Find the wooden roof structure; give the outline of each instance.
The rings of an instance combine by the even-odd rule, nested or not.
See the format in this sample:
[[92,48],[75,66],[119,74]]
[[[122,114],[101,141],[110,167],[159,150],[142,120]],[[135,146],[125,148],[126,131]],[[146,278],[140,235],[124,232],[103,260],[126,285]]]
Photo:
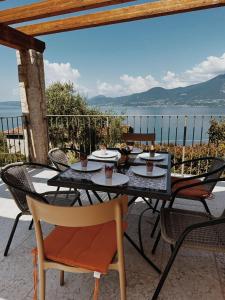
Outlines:
[[[57,20],[53,20],[22,26],[17,26],[18,23],[30,21],[77,12],[130,2],[136,0],[70,0],[66,1],[56,0],[44,0],[30,4],[7,9],[0,11],[0,44],[21,50],[22,49],[33,49],[39,52],[44,52],[45,44],[34,36],[38,36],[68,31],[126,22],[169,15],[193,11],[225,6],[225,0],[167,0],[153,1],[142,4],[131,5],[127,5],[123,7],[75,16],[65,18]],[[14,24],[16,27],[9,26]]]

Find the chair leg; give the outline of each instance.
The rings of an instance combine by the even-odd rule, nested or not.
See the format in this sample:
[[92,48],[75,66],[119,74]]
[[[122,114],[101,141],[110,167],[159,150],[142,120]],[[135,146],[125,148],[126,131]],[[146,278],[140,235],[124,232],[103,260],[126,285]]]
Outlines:
[[31,221],[28,229],[31,230],[32,230],[33,222],[33,217]]
[[63,286],[64,284],[64,271],[60,271],[60,286]]
[[202,199],[201,201],[206,211],[210,216],[211,214],[211,213],[207,204],[205,200],[206,199]]
[[159,199],[157,199],[153,208],[153,214],[156,212],[159,201]]
[[20,218],[23,214],[22,212],[20,213],[16,216],[15,222],[14,220],[14,225],[13,225],[11,233],[4,252],[4,256],[7,256],[8,254],[9,249],[13,238],[14,236],[17,225]]
[[41,269],[39,269],[39,292],[40,300],[45,300],[45,284],[46,286],[45,281],[45,270]]
[[82,203],[80,197],[79,195],[77,200],[79,204],[79,206],[82,206]]
[[144,210],[142,212],[139,217],[138,226],[138,231],[139,243],[141,251],[144,252],[142,237],[141,229],[142,219],[142,218],[144,214],[147,210],[152,209],[149,207]]
[[161,229],[158,234],[152,249],[152,254],[155,254],[155,252],[161,237]]
[[178,242],[175,247],[173,253],[172,253],[168,262],[161,277],[157,287],[151,300],[155,300],[157,299],[162,288],[170,270],[172,266],[178,252],[182,244],[183,240],[182,238],[181,241]]
[[125,269],[123,268],[119,268],[119,274],[120,290],[120,299],[122,300],[126,300],[126,280]]
[[90,194],[88,190],[86,190],[86,192],[90,205],[93,205],[93,202],[91,198]]
[[158,225],[160,218],[159,214],[157,217],[154,225],[151,233],[151,238],[153,238]]

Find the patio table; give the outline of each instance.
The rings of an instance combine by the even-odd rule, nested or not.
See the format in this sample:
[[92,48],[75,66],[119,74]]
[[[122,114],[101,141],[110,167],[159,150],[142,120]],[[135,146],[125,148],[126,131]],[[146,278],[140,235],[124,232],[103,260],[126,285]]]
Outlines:
[[[143,177],[136,175],[132,172],[132,166],[127,166],[129,167],[123,169],[121,172],[129,177],[129,182],[126,184],[118,186],[108,186],[98,185],[92,182],[91,177],[95,174],[102,172],[104,172],[104,167],[101,171],[91,172],[82,172],[76,171],[71,168],[69,168],[48,180],[48,185],[60,187],[66,187],[70,188],[86,190],[87,191],[91,190],[97,198],[101,201],[97,192],[115,193],[116,195],[120,195],[125,194],[131,196],[135,196],[128,203],[129,206],[139,197],[155,198],[165,200],[169,200],[171,193],[171,157],[170,153],[165,153],[166,158],[167,162],[167,166],[163,166],[167,171],[165,175],[161,177],[155,178],[151,178]],[[128,240],[150,265],[159,273],[161,272],[159,269],[145,254],[131,238],[130,238],[126,232],[125,235]]]

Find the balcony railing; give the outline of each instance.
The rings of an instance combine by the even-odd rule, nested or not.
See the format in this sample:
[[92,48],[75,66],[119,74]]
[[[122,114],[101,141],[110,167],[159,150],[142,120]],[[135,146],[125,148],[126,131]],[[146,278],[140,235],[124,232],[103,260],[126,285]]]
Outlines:
[[[222,121],[225,120],[225,115],[143,115],[53,115],[49,115],[48,117],[50,146],[63,146],[72,144],[79,148],[83,147],[83,151],[90,152],[99,147],[99,144],[104,143],[112,147],[121,142],[121,136],[122,132],[131,131],[138,133],[155,133],[156,137],[156,146],[159,151],[169,151],[174,154],[174,161],[179,161],[201,156],[220,156],[225,154],[221,148],[220,141],[216,144],[210,143],[208,131],[212,120]],[[176,171],[186,173],[198,173],[202,171],[203,165],[194,166],[192,165],[185,169],[183,168]],[[143,140],[142,147],[148,146]]]
[[[214,119],[221,121],[225,121],[225,115],[147,115],[47,115],[48,126],[49,142],[50,147],[64,147],[72,144],[79,148],[83,148],[84,151],[90,152],[98,148],[100,143],[105,143],[109,146],[115,146],[122,141],[121,136],[123,132],[132,131],[138,133],[155,133],[156,137],[156,149],[162,151],[170,151],[174,156],[174,161],[189,159],[201,156],[219,156],[224,155],[223,143],[218,141],[216,145],[209,141],[209,136],[208,131],[210,126],[210,122]],[[29,157],[25,145],[25,135],[26,123],[24,117],[0,117],[0,165],[20,160],[25,160]],[[187,169],[179,169],[178,172],[193,173],[197,173],[201,172],[202,165],[197,166],[191,166]],[[141,147],[147,147],[148,145],[143,140]]]
[[27,150],[25,146],[25,128],[26,126],[25,117],[21,116],[14,117],[0,117],[0,166],[13,162],[19,161],[23,161],[27,160],[28,156]]

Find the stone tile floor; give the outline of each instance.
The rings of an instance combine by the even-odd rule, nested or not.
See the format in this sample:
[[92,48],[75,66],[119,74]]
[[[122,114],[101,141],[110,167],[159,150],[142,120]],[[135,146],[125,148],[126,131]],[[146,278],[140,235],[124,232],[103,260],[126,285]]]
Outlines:
[[[32,299],[33,293],[33,288],[32,273],[33,269],[31,251],[35,244],[34,230],[28,231],[28,227],[30,222],[30,217],[23,217],[18,226],[10,249],[8,257],[4,257],[3,253],[13,222],[18,210],[14,202],[5,185],[0,180],[0,300],[25,300]],[[225,254],[214,254],[206,252],[182,249],[179,254],[161,293],[159,299],[172,300],[184,300],[189,299],[196,300],[200,299],[209,300],[225,300]],[[150,267],[129,243],[125,240],[125,251],[127,282],[127,300],[141,300],[150,299],[155,289],[159,279],[159,275]],[[59,287],[59,275],[57,271],[52,270],[47,272],[47,287],[46,300],[53,300],[61,299],[70,300],[87,300],[92,299],[93,285],[93,276],[90,274],[72,274],[67,273],[65,276],[65,286]],[[148,212],[143,221],[144,244],[146,252],[162,270],[168,259],[170,252],[168,245],[161,241],[154,257],[150,253],[154,240],[150,238],[150,233],[155,216]],[[119,299],[119,287],[118,276],[116,272],[111,271],[108,275],[102,277],[101,284],[101,292],[100,299],[103,300]],[[128,232],[137,241],[137,229],[138,215],[146,205],[139,199],[129,210],[128,223],[129,225]],[[215,199],[209,201],[209,205],[215,214],[219,215],[225,206],[225,185],[218,185],[215,190]],[[32,173],[35,185],[38,191],[43,191],[51,189],[46,184],[47,178],[53,176],[53,172],[45,171],[40,172],[34,171]],[[181,200],[177,202],[177,207],[186,208],[196,210],[202,210],[202,206],[194,202],[187,202]],[[51,226],[43,224],[45,234],[51,230]]]

